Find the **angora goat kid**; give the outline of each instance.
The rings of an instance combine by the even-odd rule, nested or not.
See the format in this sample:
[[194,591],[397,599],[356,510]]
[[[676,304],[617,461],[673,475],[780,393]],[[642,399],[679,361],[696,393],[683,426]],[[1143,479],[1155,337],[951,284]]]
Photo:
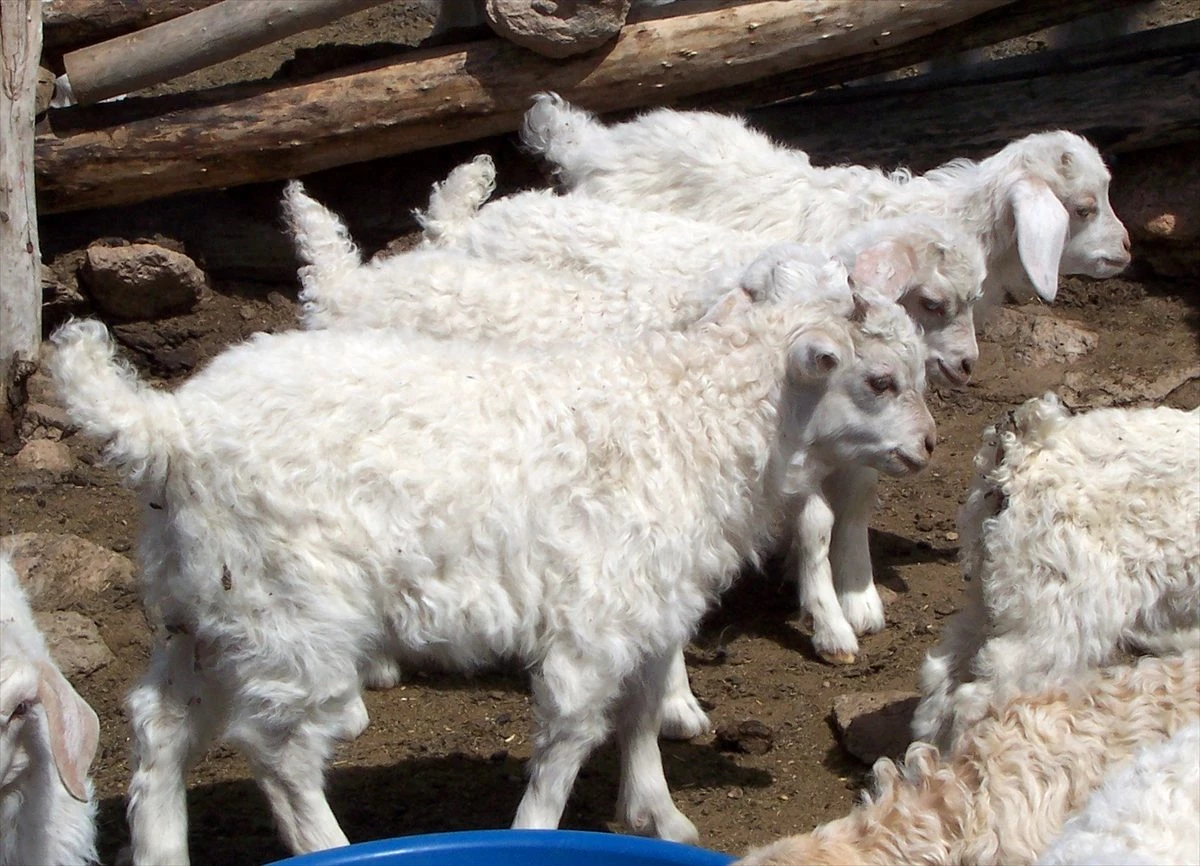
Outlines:
[[1101,787],[1094,791],[1083,809],[1068,820],[1061,833],[1039,857],[1037,866],[1168,866],[1189,866],[1200,861],[1200,723],[1194,723],[1178,731],[1167,741],[1140,748],[1128,762],[1111,771]]
[[[418,214],[428,246],[463,250],[487,262],[534,265],[553,271],[570,271],[612,287],[637,286],[642,293],[694,294],[699,286],[728,284],[719,274],[741,275],[767,246],[761,235],[669,214],[616,205],[586,196],[560,196],[545,190],[519,193],[486,203],[495,186],[495,168],[490,156],[483,155],[454,169],[445,181],[435,186],[427,212]],[[826,245],[826,251],[845,264],[855,288],[879,293],[901,304],[923,330],[927,349],[927,374],[932,381],[959,387],[967,382],[978,357],[973,314],[986,274],[983,249],[973,235],[967,235],[947,221],[919,214],[871,221]]]
[[539,94],[525,116],[522,141],[553,164],[566,190],[628,206],[666,211],[761,234],[761,238],[826,243],[866,220],[923,212],[948,219],[976,236],[986,250],[988,277],[984,288],[990,304],[1001,300],[1006,289],[1019,299],[1056,297],[1058,274],[1084,274],[1103,279],[1119,273],[1130,262],[1128,234],[1107,199],[1110,175],[1095,147],[1080,136],[1064,131],[1038,133],[1018,139],[984,161],[955,160],[917,177],[902,169],[888,173],[860,166],[814,167],[805,152],[781,147],[737,118],[697,111],[654,110],[628,122],[607,126],[553,94]]
[[515,827],[556,827],[581,763],[615,726],[622,755],[619,813],[636,831],[682,841],[698,835],[670,798],[657,745],[663,685],[672,661],[710,604],[787,515],[800,513],[804,532],[825,532],[819,482],[834,464],[861,463],[894,475],[916,471],[928,461],[933,423],[922,398],[924,356],[915,328],[894,303],[862,306],[831,300],[822,305],[754,305],[687,333],[657,333],[642,340],[531,348],[441,340],[379,329],[262,334],[225,352],[173,394],[151,390],[115,359],[113,343],[99,322],[70,322],[57,331],[49,365],[69,415],[86,435],[109,442],[108,455],[143,499],[141,594],[163,623],[149,672],[129,698],[135,745],[129,809],[135,863],[187,862],[184,774],[217,736],[244,752],[289,846],[297,853],[347,844],[323,792],[324,767],[335,739],[357,736],[367,722],[359,678],[379,657],[467,670],[508,658],[529,667],[538,731]]
[[909,747],[902,766],[882,758],[874,764],[875,787],[849,815],[820,826],[809,834],[784,839],[749,853],[737,866],[829,866],[910,863],[952,866],[1016,865],[1033,863],[1062,829],[1068,818],[1087,804],[1089,794],[1142,750],[1159,745],[1200,719],[1200,655],[1189,653],[1180,657],[1142,659],[1134,665],[1090,673],[993,706],[943,758],[932,744],[916,742]]
[[914,717],[914,736],[946,748],[999,689],[1033,687],[1039,678],[1076,673],[1109,662],[1122,647],[1165,653],[1200,647],[1200,414],[1168,408],[1103,409],[1072,415],[1053,394],[1028,401],[987,431],[975,460],[976,474],[959,517],[964,577],[969,581],[963,608],[949,620],[942,641],[929,653],[921,672],[922,699]]
[[300,259],[302,323],[306,329],[400,328],[438,337],[464,340],[497,339],[532,345],[572,342],[614,334],[634,335],[646,330],[677,329],[696,322],[734,289],[740,288],[754,302],[786,296],[800,299],[851,298],[845,269],[814,249],[793,244],[759,245],[760,258],[740,268],[722,270],[688,282],[647,281],[603,284],[578,274],[521,263],[497,264],[456,249],[416,249],[364,263],[341,218],[307,195],[300,182],[291,182],[284,192],[283,211]]
[[[568,234],[595,228],[594,243],[613,240],[612,267],[577,268],[574,274],[555,269],[572,257],[561,244],[558,255],[495,263],[474,257],[475,250],[417,250],[364,264],[342,221],[292,182],[285,192],[284,211],[301,259],[305,325],[310,328],[402,327],[453,338],[494,337],[531,345],[575,341],[606,334],[635,334],[644,329],[679,327],[694,322],[721,297],[736,298],[739,285],[755,303],[789,298],[806,303],[826,297],[851,297],[845,270],[814,248],[782,243],[761,252],[761,244],[725,230],[645,212],[642,231],[667,230],[672,251],[634,265],[648,248],[626,254],[618,245],[634,238],[614,233],[615,222],[604,216],[589,226],[586,211],[573,224],[566,213],[560,215]],[[884,627],[883,607],[874,584],[868,548],[868,525],[878,475],[868,466],[842,466],[826,481],[826,497],[835,506],[832,539],[820,539],[816,553],[798,550],[803,561],[828,563],[832,570],[828,591],[801,579],[801,605],[812,617],[815,650],[834,662],[852,662],[858,650],[856,635]],[[945,316],[954,323],[940,331],[964,375],[977,353],[970,311],[983,275],[981,257],[943,245],[934,225],[890,223],[842,241],[860,276],[868,271],[875,286],[890,282],[905,286],[916,271],[930,280],[915,306],[937,306],[916,321]],[[472,213],[493,185],[492,163],[485,158],[460,167],[432,193],[431,206],[446,231],[462,222],[450,212]],[[666,736],[691,738],[708,730],[709,720],[690,690],[681,654],[673,668],[663,724]],[[554,214],[540,207],[528,219],[531,239],[552,237],[546,219]],[[385,685],[396,677],[380,671],[372,683]],[[706,259],[720,263],[707,270],[694,264]],[[593,243],[587,256],[603,257]]]
[[94,818],[96,808],[88,772],[99,741],[99,721],[94,711],[74,690],[53,661],[8,554],[0,552],[0,866],[76,866],[97,861]]

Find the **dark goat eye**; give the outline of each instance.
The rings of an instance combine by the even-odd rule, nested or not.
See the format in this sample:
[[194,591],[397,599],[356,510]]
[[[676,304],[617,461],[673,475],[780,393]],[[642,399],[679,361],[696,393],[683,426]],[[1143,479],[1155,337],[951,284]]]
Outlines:
[[870,388],[875,394],[880,395],[897,390],[895,379],[889,375],[879,375],[867,378],[867,383]]
[[941,316],[946,314],[947,310],[947,306],[945,302],[933,298],[925,297],[920,298],[920,304],[923,309],[931,313]]
[[1080,206],[1075,209],[1075,212],[1078,217],[1086,219],[1093,215],[1095,212],[1095,208],[1088,206]]
[[32,703],[31,701],[23,701],[16,705],[9,717],[9,721],[25,717],[31,709]]

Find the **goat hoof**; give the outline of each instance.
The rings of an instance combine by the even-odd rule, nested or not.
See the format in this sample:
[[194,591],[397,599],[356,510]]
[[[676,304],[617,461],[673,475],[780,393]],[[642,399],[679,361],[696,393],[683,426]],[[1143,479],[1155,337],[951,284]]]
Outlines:
[[818,650],[818,655],[825,661],[830,664],[837,665],[849,665],[855,663],[856,659],[856,653],[847,651],[833,652],[829,652]]

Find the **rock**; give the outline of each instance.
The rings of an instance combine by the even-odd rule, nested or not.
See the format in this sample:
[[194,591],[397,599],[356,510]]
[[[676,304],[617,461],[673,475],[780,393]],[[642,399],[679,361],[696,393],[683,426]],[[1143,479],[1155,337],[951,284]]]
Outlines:
[[20,533],[10,537],[6,544],[12,551],[14,567],[21,577],[33,608],[44,610],[64,607],[82,594],[97,594],[112,586],[130,591],[134,583],[134,565],[129,559],[75,535],[52,533]]
[[23,434],[30,439],[38,438],[45,439],[60,439],[63,432],[74,427],[65,410],[57,406],[38,402],[30,402],[26,404],[23,422]]
[[73,611],[54,611],[35,614],[35,620],[45,637],[54,661],[69,680],[77,676],[90,674],[115,660],[115,656],[102,638],[95,623],[86,617]]
[[1066,375],[1060,393],[1065,402],[1072,406],[1102,407],[1121,406],[1148,406],[1158,404],[1184,384],[1200,378],[1200,364],[1163,370],[1153,379],[1126,372],[1116,372],[1103,376],[1087,371],[1074,371]]
[[1193,155],[1194,147],[1186,144],[1139,151],[1121,157],[1119,169],[1115,171],[1109,197],[1117,214],[1127,227],[1133,243],[1135,260],[1146,262],[1156,272],[1167,277],[1188,277],[1200,273],[1200,167]]
[[489,25],[496,34],[516,44],[548,57],[560,58],[589,51],[614,38],[623,26],[631,5],[631,0],[598,0],[594,3],[577,0],[486,0],[485,13]]
[[771,750],[774,744],[774,733],[771,728],[760,721],[751,719],[734,724],[721,725],[715,733],[714,745],[720,750],[738,752],[756,755],[761,755]]
[[206,288],[205,276],[191,259],[180,253],[153,244],[138,244],[116,247],[93,244],[88,250],[81,272],[81,277],[94,301],[104,314],[112,318],[127,321],[155,319],[186,312],[194,307]]
[[1091,352],[1097,346],[1098,338],[1096,333],[1074,322],[1059,319],[1052,314],[1028,311],[1021,308],[1004,307],[995,311],[984,332],[984,339],[1003,344],[1015,360],[1024,365],[1040,367],[1048,365],[1069,363]]
[[843,746],[848,753],[867,764],[871,764],[880,757],[901,757],[911,740],[910,723],[920,697],[916,693],[904,691],[886,691],[874,693],[850,693],[837,696],[833,706],[833,720]]
[[44,471],[60,479],[74,469],[74,461],[68,447],[63,443],[46,439],[36,439],[24,445],[15,457],[15,464],[26,471]]

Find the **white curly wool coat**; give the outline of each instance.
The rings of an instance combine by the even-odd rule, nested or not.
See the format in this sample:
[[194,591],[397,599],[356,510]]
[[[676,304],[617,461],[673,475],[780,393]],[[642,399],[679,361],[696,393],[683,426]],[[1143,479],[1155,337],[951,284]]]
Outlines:
[[816,828],[809,834],[783,839],[751,852],[736,866],[830,866],[917,863],[939,866],[1020,866],[1033,863],[1063,829],[1066,820],[1085,806],[1092,791],[1146,748],[1162,744],[1178,732],[1200,720],[1200,655],[1193,652],[1178,657],[1142,659],[1132,666],[1093,671],[992,706],[943,759],[935,746],[918,742],[910,746],[901,766],[883,758],[874,765],[875,784],[849,815]]
[[96,861],[95,801],[88,770],[95,755],[99,737],[99,721],[94,711],[78,694],[55,665],[8,553],[0,550],[0,866],[79,866]]
[[1169,866],[1189,866],[1200,861],[1200,722],[1185,727],[1164,742],[1140,748],[1129,762],[1114,769],[1080,812],[1074,815],[1037,861],[1038,866]]
[[659,109],[609,127],[553,94],[539,94],[526,115],[522,135],[525,145],[551,162],[565,189],[626,206],[667,211],[760,234],[761,238],[826,243],[866,220],[918,212],[944,217],[978,238],[988,256],[985,292],[992,303],[1002,300],[1005,289],[1023,301],[1037,295],[1048,302],[1056,296],[1058,275],[1079,273],[1101,278],[1118,274],[1130,261],[1128,235],[1107,199],[1110,175],[1095,147],[1078,135],[1063,131],[1039,133],[1019,139],[983,161],[956,160],[917,177],[903,170],[888,173],[860,166],[814,167],[805,152],[781,147],[737,118],[706,112]]
[[969,582],[963,609],[948,621],[942,640],[929,654],[921,670],[922,699],[914,717],[914,736],[946,747],[998,691],[1029,687],[1043,677],[1073,673],[1109,662],[1122,647],[1169,653],[1200,646],[1200,414],[1170,408],[1100,409],[1072,415],[1053,394],[1028,401],[986,432],[976,460],[976,475],[959,517],[964,575]]
[[129,807],[135,863],[187,862],[184,774],[216,736],[245,752],[289,846],[298,853],[347,843],[323,793],[324,767],[335,739],[356,736],[366,724],[359,677],[380,657],[468,670],[507,657],[530,667],[538,726],[528,783],[515,826],[556,827],[580,764],[615,725],[622,752],[621,815],[639,832],[692,841],[697,832],[670,800],[657,745],[662,688],[673,658],[709,604],[777,528],[789,497],[819,500],[819,481],[831,464],[860,463],[903,475],[925,462],[932,421],[921,397],[924,355],[911,321],[892,303],[857,309],[851,322],[841,301],[818,309],[789,304],[755,306],[687,334],[659,334],[634,342],[528,349],[445,341],[386,331],[314,331],[258,336],[223,353],[173,394],[150,390],[117,361],[103,325],[73,322],[56,331],[50,367],[71,418],[89,436],[109,442],[109,454],[143,500],[141,592],[148,610],[163,625],[148,674],[129,697],[135,748]]

